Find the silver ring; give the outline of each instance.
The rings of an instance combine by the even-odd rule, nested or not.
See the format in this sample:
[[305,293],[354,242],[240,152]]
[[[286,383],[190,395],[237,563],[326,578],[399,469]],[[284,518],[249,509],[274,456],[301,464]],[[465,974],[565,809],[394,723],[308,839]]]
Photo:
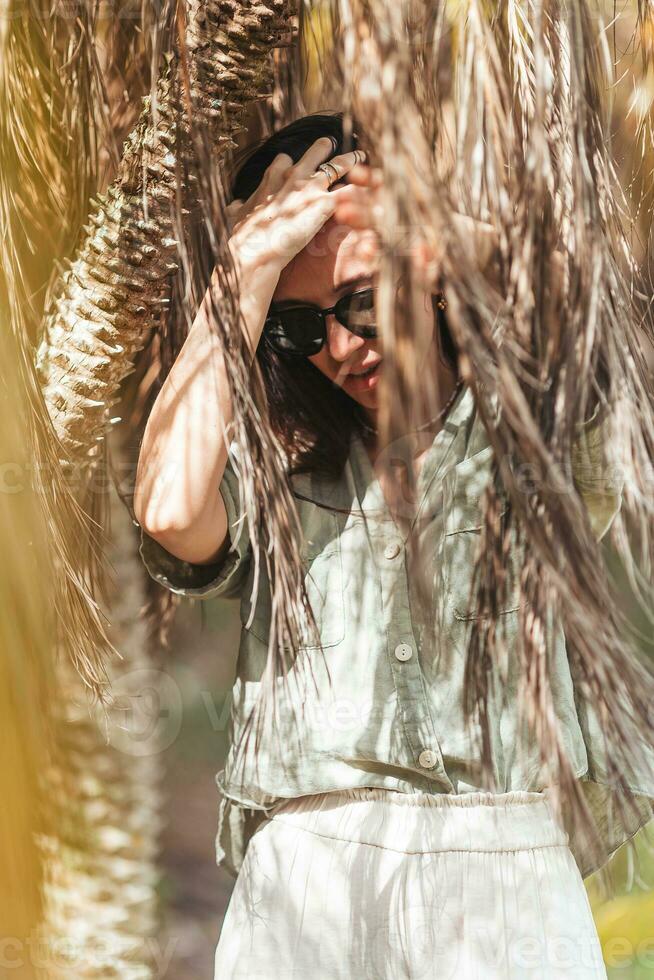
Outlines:
[[340,174],[336,167],[328,162],[326,162],[317,167],[316,176],[320,171],[326,174],[329,180],[329,187],[340,179]]

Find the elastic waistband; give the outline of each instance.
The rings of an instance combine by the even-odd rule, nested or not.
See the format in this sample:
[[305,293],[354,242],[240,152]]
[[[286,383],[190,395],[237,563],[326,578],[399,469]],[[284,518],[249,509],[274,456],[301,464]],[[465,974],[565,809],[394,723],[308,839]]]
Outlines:
[[546,792],[516,791],[498,794],[479,792],[452,794],[403,793],[381,788],[360,787],[305,796],[281,801],[270,810],[270,820],[326,837],[379,846],[405,853],[424,853],[440,851],[509,851],[568,845],[568,835],[556,820]]

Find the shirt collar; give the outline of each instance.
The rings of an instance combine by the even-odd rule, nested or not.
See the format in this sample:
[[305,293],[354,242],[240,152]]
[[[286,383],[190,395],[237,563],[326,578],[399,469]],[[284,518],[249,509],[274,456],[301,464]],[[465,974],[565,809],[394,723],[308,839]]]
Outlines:
[[[317,473],[300,474],[291,478],[293,488],[299,495],[325,507],[335,507],[344,509],[361,507],[365,512],[374,511],[387,512],[387,507],[382,492],[363,442],[358,433],[353,431],[343,479],[336,481]],[[428,485],[437,473],[442,475],[465,456],[471,426],[475,417],[475,403],[472,389],[465,383],[456,397],[440,430],[436,434],[424,460],[419,487]],[[461,438],[456,438],[461,431]]]

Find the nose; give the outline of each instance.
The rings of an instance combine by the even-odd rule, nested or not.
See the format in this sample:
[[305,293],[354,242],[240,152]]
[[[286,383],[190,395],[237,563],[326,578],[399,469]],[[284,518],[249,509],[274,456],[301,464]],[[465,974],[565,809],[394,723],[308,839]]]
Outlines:
[[346,361],[358,350],[365,344],[365,339],[354,334],[338,321],[334,313],[327,316],[327,339],[329,352],[332,358],[336,361],[342,363]]

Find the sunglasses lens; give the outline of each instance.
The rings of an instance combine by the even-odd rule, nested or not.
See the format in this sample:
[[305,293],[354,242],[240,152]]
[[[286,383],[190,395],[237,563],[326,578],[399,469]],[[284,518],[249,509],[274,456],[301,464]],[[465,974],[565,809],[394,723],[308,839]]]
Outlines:
[[361,290],[343,298],[338,312],[346,322],[348,329],[359,336],[369,338],[377,337],[374,303],[375,292],[372,288]]
[[287,310],[273,314],[267,319],[266,329],[268,338],[274,349],[281,353],[291,353],[307,355],[316,354],[321,349],[324,338],[322,320],[320,315],[309,310]]

